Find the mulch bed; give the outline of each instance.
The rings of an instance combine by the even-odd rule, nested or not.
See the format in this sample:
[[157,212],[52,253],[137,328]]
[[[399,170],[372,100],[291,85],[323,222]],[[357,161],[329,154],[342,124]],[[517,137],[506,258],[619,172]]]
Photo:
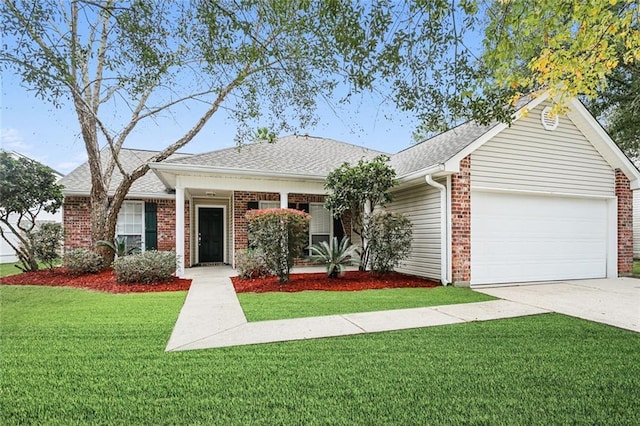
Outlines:
[[[422,278],[395,273],[386,274],[380,277],[374,276],[367,272],[355,271],[348,271],[342,277],[331,279],[324,273],[317,273],[291,274],[289,283],[280,284],[277,277],[271,277],[252,279],[231,278],[235,289],[237,293],[294,292],[309,290],[338,291],[356,291],[368,289],[403,288],[428,288],[437,287],[439,283]],[[29,272],[0,278],[0,284],[7,285],[31,285],[80,288],[117,294],[122,293],[164,292],[171,291],[188,291],[192,280],[175,278],[168,282],[153,284],[146,284],[142,283],[130,284],[118,283],[113,271],[109,269],[96,274],[74,276],[68,273],[65,268],[59,267],[52,270],[43,270],[35,272]]]
[[431,288],[441,285],[436,282],[422,278],[395,273],[386,274],[380,277],[374,276],[367,272],[359,271],[348,271],[342,277],[331,279],[324,273],[291,274],[289,283],[280,284],[277,277],[273,277],[250,279],[231,278],[237,293],[253,292],[257,293],[272,292],[296,292],[308,290],[343,291],[356,291],[368,289],[403,288]]
[[173,278],[171,281],[154,284],[134,283],[128,284],[118,283],[114,274],[113,270],[106,270],[96,274],[90,274],[78,276],[70,275],[65,268],[55,268],[52,270],[42,270],[34,272],[29,272],[0,278],[0,284],[9,285],[32,285],[62,287],[70,287],[101,291],[111,293],[139,293],[152,292],[185,291],[189,289],[191,283],[190,279]]

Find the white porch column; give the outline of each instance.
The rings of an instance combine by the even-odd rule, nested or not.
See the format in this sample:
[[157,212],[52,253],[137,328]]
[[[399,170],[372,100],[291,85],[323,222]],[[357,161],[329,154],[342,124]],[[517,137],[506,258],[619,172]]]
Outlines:
[[286,192],[280,192],[280,207],[283,208],[288,208],[288,193]]
[[185,237],[184,228],[185,219],[184,215],[185,193],[184,187],[176,186],[176,219],[175,224],[176,228],[175,232],[176,238],[176,253],[178,260],[176,274],[179,278],[184,276],[185,255],[185,250],[184,241]]

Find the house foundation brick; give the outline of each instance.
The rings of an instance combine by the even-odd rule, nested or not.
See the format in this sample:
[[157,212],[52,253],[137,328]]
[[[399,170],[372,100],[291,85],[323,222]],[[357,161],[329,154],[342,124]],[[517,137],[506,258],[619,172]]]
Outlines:
[[633,193],[630,187],[630,181],[618,168],[615,172],[615,192],[617,199],[617,207],[618,213],[617,217],[618,257],[618,276],[630,276],[633,271]]
[[452,251],[451,256],[452,280],[454,285],[463,286],[469,286],[471,279],[471,174],[470,170],[471,162],[471,156],[469,155],[460,161],[460,171],[452,176],[451,181],[451,237]]

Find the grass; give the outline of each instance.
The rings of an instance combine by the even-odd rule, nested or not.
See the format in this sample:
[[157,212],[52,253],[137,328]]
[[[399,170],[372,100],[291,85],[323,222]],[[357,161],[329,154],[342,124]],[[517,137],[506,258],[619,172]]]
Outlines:
[[[15,275],[22,273],[23,271],[15,266],[18,265],[22,266],[20,262],[15,262],[11,263],[0,263],[0,277]],[[41,262],[39,264],[40,269],[45,269],[49,266]],[[60,266],[61,262],[57,262],[56,266]]]
[[329,424],[333,425],[420,424],[636,424],[640,414],[636,393],[640,387],[640,336],[635,333],[556,314],[346,337],[166,354],[163,350],[186,293],[112,295],[74,289],[0,286],[1,313],[0,330],[0,424]]
[[640,276],[640,260],[634,260],[633,265],[633,275],[636,276]]
[[23,272],[14,265],[20,264],[18,263],[0,263],[0,277],[9,276],[18,274]]
[[239,293],[238,297],[248,321],[257,321],[305,317],[398,309],[484,301],[495,298],[466,289],[449,286],[428,289],[417,288],[371,290],[352,292],[337,292],[307,291],[292,293]]

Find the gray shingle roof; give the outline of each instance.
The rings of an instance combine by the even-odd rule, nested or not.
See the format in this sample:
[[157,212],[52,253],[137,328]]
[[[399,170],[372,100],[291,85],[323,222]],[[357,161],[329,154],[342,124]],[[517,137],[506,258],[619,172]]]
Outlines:
[[[70,191],[88,194],[91,186],[91,177],[88,162],[85,162],[59,181],[64,187],[64,192]],[[141,194],[167,194],[167,189],[154,173],[148,171],[143,177],[135,181],[129,192],[130,195]],[[154,155],[158,153],[157,151],[139,150],[123,148],[120,152],[119,159],[125,171],[130,172],[140,165],[146,163]],[[116,187],[121,183],[122,177],[117,168],[115,168],[109,189],[110,193],[114,192]],[[106,167],[107,161],[111,158],[109,149],[103,149],[101,153],[102,163]],[[170,159],[188,158],[192,154],[178,154],[171,155]]]
[[467,122],[445,132],[410,147],[396,154],[391,157],[391,164],[395,169],[398,176],[401,177],[420,170],[433,166],[444,163],[466,147],[486,133],[499,123],[495,123],[485,126],[478,125],[473,122]]
[[[245,145],[240,149],[234,147],[196,155],[186,154],[173,154],[165,163],[201,166],[213,168],[234,169],[250,173],[271,172],[293,175],[325,177],[329,172],[345,162],[355,164],[361,159],[369,160],[384,152],[320,137],[294,135],[278,139],[276,143],[257,143]],[[390,156],[391,162],[399,177],[445,162],[498,124],[480,126],[472,122],[468,122]],[[61,180],[67,192],[89,193],[91,182],[88,164],[84,163]],[[130,191],[131,196],[138,194],[167,194],[167,188],[152,171],[135,182]],[[157,151],[121,149],[120,160],[125,170],[130,171],[149,160]],[[114,191],[122,179],[117,169],[110,185],[110,191]],[[103,165],[111,155],[107,150],[103,150]]]
[[329,139],[309,136],[299,136],[293,135],[278,139],[275,143],[255,143],[246,145],[239,149],[235,147],[168,161],[167,163],[195,165],[260,172],[277,172],[285,174],[302,175],[323,177],[338,166],[345,162],[353,164],[362,159],[372,159],[376,156],[385,153],[358,146]]

